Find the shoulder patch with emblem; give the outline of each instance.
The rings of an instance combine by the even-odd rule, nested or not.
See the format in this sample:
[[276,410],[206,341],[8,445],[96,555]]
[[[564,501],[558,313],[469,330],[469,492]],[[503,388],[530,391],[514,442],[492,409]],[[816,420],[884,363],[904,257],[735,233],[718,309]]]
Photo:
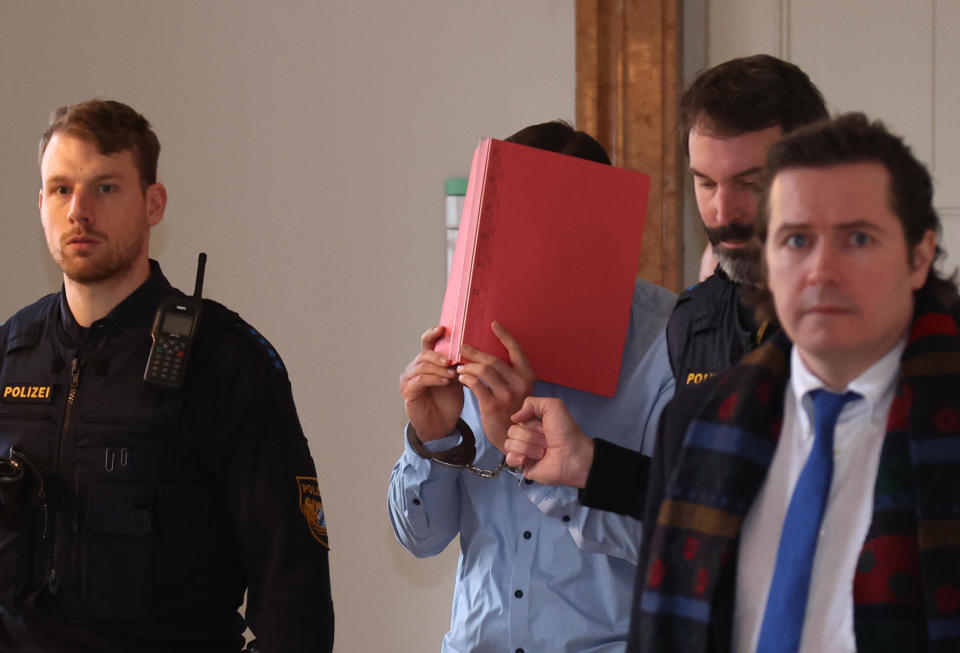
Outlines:
[[329,549],[327,529],[317,478],[313,477],[296,476],[297,484],[298,484],[300,509],[314,538],[325,548]]

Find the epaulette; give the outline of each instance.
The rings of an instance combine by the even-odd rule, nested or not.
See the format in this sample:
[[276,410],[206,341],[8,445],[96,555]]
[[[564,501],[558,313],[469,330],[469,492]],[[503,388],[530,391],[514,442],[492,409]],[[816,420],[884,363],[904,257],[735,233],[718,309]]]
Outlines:
[[253,349],[258,353],[267,368],[282,376],[283,378],[287,378],[287,371],[277,351],[269,341],[253,327],[241,319],[237,323],[233,325],[233,331],[239,334],[252,345]]
[[287,371],[275,348],[255,329],[243,320],[238,314],[216,301],[204,298],[203,303],[203,313],[200,322],[197,347],[201,351],[208,352],[216,349],[217,343],[228,331],[236,335],[249,345],[257,354],[268,371],[284,379],[287,379]]

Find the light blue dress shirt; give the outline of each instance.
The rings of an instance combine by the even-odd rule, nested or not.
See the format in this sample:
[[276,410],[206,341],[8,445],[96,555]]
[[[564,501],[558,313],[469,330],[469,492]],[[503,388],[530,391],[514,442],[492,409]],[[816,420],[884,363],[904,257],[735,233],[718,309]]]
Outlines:
[[[526,482],[514,472],[505,472],[490,480],[419,457],[404,440],[404,452],[392,470],[388,495],[389,516],[399,542],[418,558],[440,553],[459,532],[461,549],[453,601],[450,631],[443,637],[442,653],[525,652],[619,652],[625,650],[635,570],[641,538],[641,523],[632,518],[580,506],[577,489]],[[562,398],[586,434],[651,454],[659,416],[675,387],[668,360],[664,328],[676,298],[671,292],[645,281],[637,280],[617,395],[609,398],[538,381],[533,395]],[[484,436],[476,398],[466,389],[462,417],[477,435],[477,467],[494,469],[503,456]],[[459,440],[459,433],[427,444],[435,451],[452,447]]]

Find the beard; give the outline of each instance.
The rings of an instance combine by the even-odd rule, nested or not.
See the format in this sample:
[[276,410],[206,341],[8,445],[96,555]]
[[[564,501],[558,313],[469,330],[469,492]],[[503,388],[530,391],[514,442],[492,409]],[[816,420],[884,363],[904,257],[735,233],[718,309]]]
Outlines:
[[764,280],[762,271],[761,252],[760,247],[751,245],[741,249],[731,250],[721,247],[719,249],[715,248],[714,253],[722,270],[733,282],[751,286],[761,286]]
[[[68,279],[81,284],[96,284],[112,279],[126,276],[130,271],[144,249],[148,233],[147,229],[134,233],[128,240],[121,242],[109,240],[104,233],[89,229],[79,229],[64,235],[56,247],[51,247],[51,253],[56,263]],[[81,236],[89,236],[100,241],[94,251],[71,251],[67,243],[72,239]]]
[[[713,251],[721,269],[733,282],[752,286],[759,286],[763,284],[764,278],[761,259],[762,251],[759,242],[756,241],[753,226],[736,223],[730,225],[712,228],[704,227],[709,241],[713,247]],[[723,242],[740,242],[745,243],[745,247],[735,248],[728,248],[724,246]]]

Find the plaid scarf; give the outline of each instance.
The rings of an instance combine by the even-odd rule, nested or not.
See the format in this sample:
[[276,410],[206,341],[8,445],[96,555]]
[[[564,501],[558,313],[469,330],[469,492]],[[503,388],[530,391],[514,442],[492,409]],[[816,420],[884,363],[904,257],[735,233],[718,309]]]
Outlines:
[[[960,650],[960,332],[957,315],[918,308],[902,359],[882,450],[873,500],[873,517],[858,562],[853,588],[855,635],[859,653],[886,651],[928,651],[935,653]],[[639,633],[642,652],[671,652],[727,651],[731,646],[735,571],[741,525],[766,476],[780,434],[785,389],[789,379],[789,340],[781,333],[729,371],[703,405],[701,413],[690,424],[655,526],[641,602]]]

